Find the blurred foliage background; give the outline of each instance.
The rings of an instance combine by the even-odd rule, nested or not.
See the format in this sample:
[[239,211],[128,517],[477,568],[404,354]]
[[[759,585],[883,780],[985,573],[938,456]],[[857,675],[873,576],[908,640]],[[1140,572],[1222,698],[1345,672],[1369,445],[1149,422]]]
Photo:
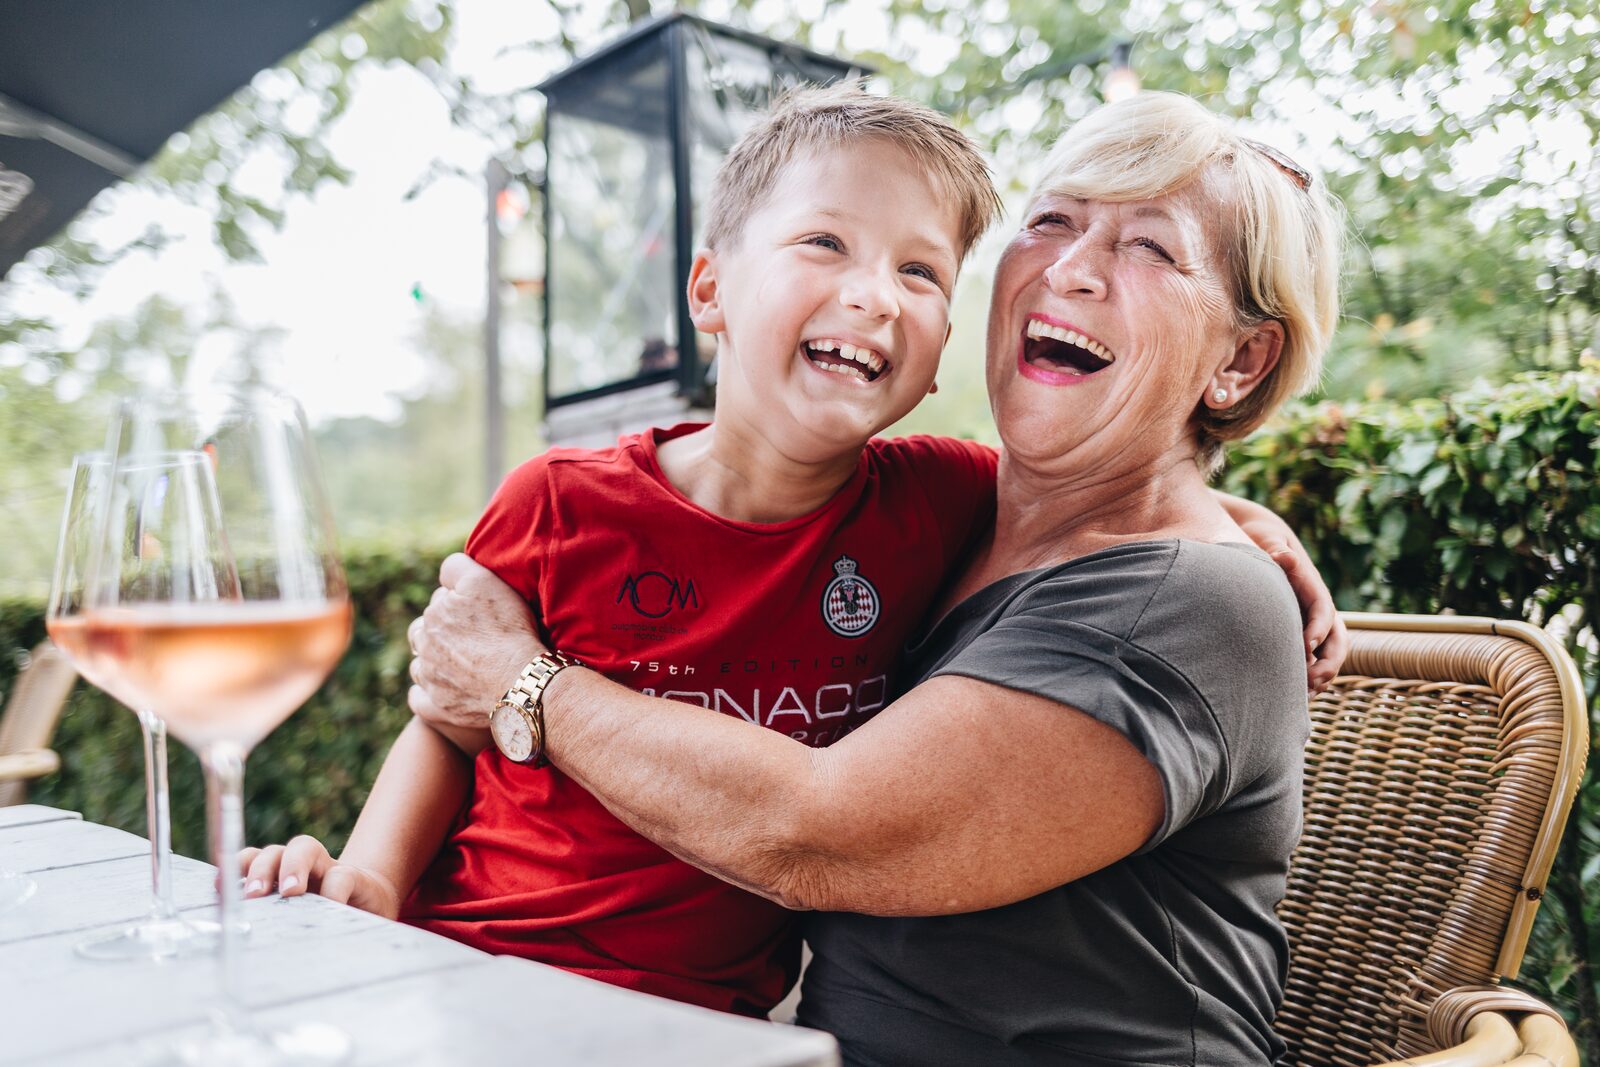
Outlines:
[[[993,154],[998,178],[1014,211],[1046,146],[1099,101],[1113,48],[1124,43],[1143,86],[1190,92],[1313,169],[1345,202],[1350,222],[1346,309],[1319,397],[1235,451],[1228,484],[1279,509],[1305,537],[1345,607],[1519,615],[1557,624],[1595,685],[1594,622],[1600,603],[1596,372],[1590,364],[1600,331],[1600,24],[1590,0],[1263,0],[1230,5],[1170,0],[690,0],[690,11],[877,66],[887,89],[944,107]],[[421,301],[412,348],[427,361],[426,383],[385,415],[326,419],[316,427],[360,606],[353,650],[323,693],[268,741],[252,764],[249,835],[257,841],[307,830],[341,842],[404,710],[404,624],[428,599],[439,558],[462,538],[486,493],[478,478],[463,475],[482,421],[481,320]],[[336,149],[339,129],[373,71],[402,71],[439,94],[454,125],[524,176],[543,172],[540,101],[525,88],[662,6],[646,0],[535,0],[544,31],[503,40],[499,57],[516,65],[515,84],[483,75],[457,52],[458,20],[486,0],[376,0],[174,139],[136,184],[206,212],[215,244],[229,259],[251,262],[297,204],[353,180]],[[0,286],[0,510],[12,534],[0,575],[0,654],[42,638],[39,612],[71,452],[100,444],[102,404],[137,381],[183,377],[199,345],[226,335],[246,375],[272,363],[281,340],[272,328],[244,322],[222,286],[200,305],[157,297],[75,339],[7,284]],[[1525,976],[1576,1021],[1590,1061],[1600,1063],[1600,894],[1583,892],[1600,872],[1600,785],[1592,772],[1575,813]],[[61,731],[66,767],[34,794],[103,822],[143,829],[137,724],[98,694],[79,688]],[[993,440],[980,369],[988,275],[1003,233],[980,248],[959,288],[941,388],[900,427]],[[124,225],[108,240],[105,201],[18,270],[28,283],[85,299],[121,261],[160,253],[172,234]],[[540,449],[539,351],[508,361],[508,465]],[[199,779],[190,756],[173,746],[179,849],[200,855]],[[283,177],[271,196],[236,180],[245,164],[265,152]],[[410,176],[414,193],[462,169],[441,159]],[[0,690],[21,661],[0,655]]]
[[[1123,44],[1144,87],[1189,91],[1319,172],[1347,206],[1351,224],[1345,320],[1328,364],[1323,394],[1335,399],[1432,397],[1481,377],[1496,382],[1523,370],[1571,368],[1596,342],[1600,307],[1599,20],[1589,0],[1266,0],[1227,5],[1182,0],[689,0],[695,12],[876,66],[885,88],[947,108],[988,150],[1014,210],[1050,140],[1099,101],[1114,46]],[[523,176],[543,173],[541,98],[527,88],[659,7],[648,0],[537,0],[522,37],[506,35],[491,64],[458,48],[458,24],[468,17],[499,21],[488,0],[378,0],[260,77],[167,146],[136,184],[205,213],[218,249],[237,261],[260,259],[263,240],[284,225],[294,205],[353,179],[336,152],[342,125],[377,72],[401,72],[442,99],[453,126]],[[22,296],[43,285],[87,297],[115,263],[159,252],[173,234],[105,217],[127,199],[102,197],[59,241],[29,257],[0,288],[0,503],[17,541],[0,561],[0,592],[38,592],[52,558],[62,473],[73,450],[99,443],[94,401],[149,378],[181,378],[196,346],[225,336],[243,367],[271,365],[282,343],[272,327],[242,322],[224,286],[196,307],[155,296],[130,315],[98,324],[86,341],[60,329]],[[422,385],[382,417],[329,418],[320,424],[340,529],[360,537],[463,531],[487,495],[480,479],[462,476],[463,428],[481,426],[481,319],[423,299],[408,349],[427,363]],[[997,232],[973,259],[959,289],[941,391],[912,414],[901,428],[992,439],[979,364],[989,272],[1004,234]],[[507,328],[508,466],[541,448],[538,330]],[[444,153],[409,177],[412,195],[449,176],[482,177]],[[270,194],[240,177],[266,157],[282,181]]]

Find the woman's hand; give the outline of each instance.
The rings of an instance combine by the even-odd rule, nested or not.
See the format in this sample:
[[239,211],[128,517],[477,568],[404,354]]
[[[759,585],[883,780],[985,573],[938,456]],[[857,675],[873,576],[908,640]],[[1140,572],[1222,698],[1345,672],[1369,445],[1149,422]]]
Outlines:
[[1330,593],[1307,553],[1297,538],[1290,534],[1292,544],[1272,546],[1256,541],[1283,570],[1300,604],[1304,625],[1303,633],[1307,655],[1308,689],[1312,694],[1327,687],[1337,675],[1349,651],[1349,633],[1333,602]]
[[422,617],[413,622],[408,632],[414,657],[410,670],[414,684],[407,695],[410,708],[419,717],[435,727],[486,730],[491,710],[530,660],[547,650],[536,633],[533,615],[522,597],[493,573],[462,553],[449,555],[441,567],[439,586]]
[[246,898],[263,896],[276,887],[281,897],[302,895],[308,891],[390,919],[398,918],[401,901],[395,885],[387,878],[372,869],[336,861],[319,840],[301,834],[284,845],[270,845],[264,848],[246,848],[239,853],[240,876],[245,879],[243,894]]

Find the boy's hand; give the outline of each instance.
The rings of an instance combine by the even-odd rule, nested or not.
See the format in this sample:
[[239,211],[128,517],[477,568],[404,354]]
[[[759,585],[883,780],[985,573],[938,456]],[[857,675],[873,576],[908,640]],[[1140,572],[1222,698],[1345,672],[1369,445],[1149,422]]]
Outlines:
[[407,696],[410,709],[431,726],[486,730],[490,712],[527,663],[546,650],[537,635],[533,615],[523,597],[492,572],[459,552],[446,558],[440,571],[440,584],[423,616],[414,622],[408,632],[414,655],[410,670],[414,683]]
[[1300,605],[1304,626],[1303,634],[1307,653],[1308,689],[1314,693],[1326,687],[1338,673],[1349,651],[1348,632],[1334,605],[1331,594],[1300,540],[1281,518],[1265,507],[1227,494],[1217,493],[1218,500],[1244,533],[1282,568]]
[[290,840],[287,845],[271,845],[264,848],[246,848],[239,853],[240,874],[245,880],[243,896],[247,898],[263,896],[275,886],[281,897],[301,895],[308,891],[390,919],[398,918],[401,903],[398,892],[390,880],[372,870],[335,860],[318,840],[302,834]]

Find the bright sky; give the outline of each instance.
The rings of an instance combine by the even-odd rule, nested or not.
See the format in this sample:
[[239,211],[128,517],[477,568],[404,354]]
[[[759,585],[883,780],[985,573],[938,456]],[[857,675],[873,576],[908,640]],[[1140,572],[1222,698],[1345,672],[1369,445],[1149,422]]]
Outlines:
[[[154,220],[182,238],[157,254],[132,254],[107,273],[97,291],[81,304],[41,283],[21,264],[7,282],[9,304],[60,323],[72,348],[79,346],[97,320],[126,316],[157,292],[192,310],[206,309],[214,289],[225,293],[243,322],[285,332],[275,358],[277,381],[301,399],[314,421],[345,415],[393,416],[398,397],[426,390],[428,365],[412,343],[425,314],[410,293],[418,283],[431,304],[457,317],[478,317],[484,297],[484,210],[481,178],[441,177],[409,203],[402,196],[437,158],[479,176],[491,146],[450,124],[445,104],[424,78],[409,67],[363,70],[348,114],[332,131],[333,157],[355,174],[348,186],[325,185],[314,197],[293,199],[283,231],[258,235],[264,265],[230,264],[214,246],[204,211],[125,185],[104,192],[112,209],[95,234],[110,245],[136,237]],[[547,74],[521,52],[505,52],[504,43],[553,37],[555,15],[544,4],[507,4],[493,0],[458,0],[452,66],[491,93],[533,84]],[[886,0],[854,0],[831,13],[818,46],[845,54],[882,45],[887,37]],[[1491,173],[1518,143],[1557,144],[1583,133],[1578,130],[1521,128],[1493,131],[1462,162],[1463,178]],[[1304,118],[1297,130],[1261,129],[1257,135],[1305,153],[1309,162],[1325,161],[1339,117],[1306,98],[1295,108]],[[275,190],[282,178],[263,155],[235,176],[244,189]],[[205,374],[230,356],[234,341],[226,335],[209,338],[197,354],[197,373]],[[916,47],[918,66],[940,67],[951,43],[929,40]],[[597,2],[577,22],[579,37],[598,42],[603,6]],[[821,0],[758,0],[780,12],[784,3],[814,17],[822,8]],[[1486,98],[1500,87],[1491,76],[1456,90]],[[1419,103],[1392,97],[1371,104],[1401,113]],[[1032,121],[1022,100],[1007,120],[1024,127]],[[275,92],[282,80],[267,74],[256,80],[262,92]],[[987,273],[981,260],[966,273],[969,280]]]
[[[410,293],[418,283],[431,304],[456,315],[478,316],[484,299],[484,203],[480,178],[440,177],[411,202],[403,195],[437,158],[480,176],[491,146],[451,125],[443,99],[416,70],[398,67],[361,70],[349,112],[331,132],[330,153],[355,176],[346,187],[327,183],[313,196],[293,199],[283,231],[258,234],[264,264],[230,264],[214,244],[205,212],[126,184],[104,192],[112,211],[93,233],[111,246],[138,236],[153,221],[182,238],[155,254],[134,253],[107,272],[94,294],[81,304],[37,281],[20,265],[9,281],[11,305],[48,317],[64,328],[69,346],[78,347],[98,320],[126,315],[157,293],[202,312],[217,288],[227,294],[243,323],[286,331],[277,351],[276,380],[301,399],[313,420],[343,415],[395,413],[395,396],[424,390],[427,365],[411,343],[425,315]],[[459,5],[454,63],[490,91],[536,82],[542,74],[499,54],[502,42],[552,34],[543,5],[510,5],[464,0]],[[271,187],[280,177],[264,154],[234,177],[243,190]],[[229,357],[234,339],[225,335],[207,339],[195,356],[200,375]]]

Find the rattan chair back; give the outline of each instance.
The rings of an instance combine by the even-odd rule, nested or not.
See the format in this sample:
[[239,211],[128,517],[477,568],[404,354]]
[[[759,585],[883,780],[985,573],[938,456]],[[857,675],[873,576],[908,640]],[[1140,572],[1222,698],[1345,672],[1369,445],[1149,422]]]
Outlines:
[[1348,615],[1354,645],[1343,676],[1312,701],[1312,734],[1307,751],[1304,828],[1279,913],[1291,937],[1291,966],[1277,1028],[1290,1045],[1286,1064],[1363,1066],[1437,1050],[1428,1030],[1427,1010],[1444,991],[1515,976],[1587,753],[1587,718],[1577,671],[1563,649],[1534,626],[1462,618]]
[[[78,675],[68,660],[50,642],[43,642],[31,650],[27,664],[18,675],[0,714],[0,757],[49,749],[59,718]],[[0,807],[21,803],[25,799],[26,779],[9,780],[0,774]]]

